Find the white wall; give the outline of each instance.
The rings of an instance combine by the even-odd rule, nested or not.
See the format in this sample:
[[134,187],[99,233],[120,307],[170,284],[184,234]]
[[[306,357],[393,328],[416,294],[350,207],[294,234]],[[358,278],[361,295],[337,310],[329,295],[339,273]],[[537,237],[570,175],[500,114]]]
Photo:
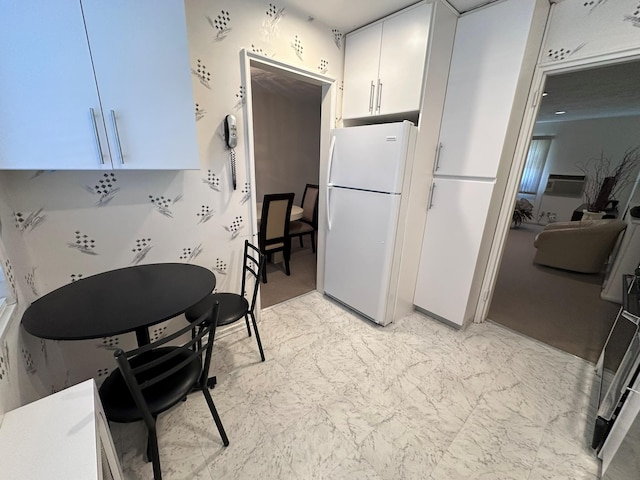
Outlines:
[[283,96],[253,82],[252,87],[253,122],[255,146],[256,192],[257,201],[262,201],[264,194],[295,192],[294,204],[301,205],[304,188],[307,183],[318,184],[320,159],[320,127],[321,87],[316,87],[316,93],[310,98],[303,99]]
[[[325,75],[341,82],[343,62],[342,36],[318,21],[308,22],[308,15],[272,1],[273,9],[263,0],[191,0],[185,2],[191,67],[195,72],[199,61],[212,76],[204,83],[194,73],[193,84],[201,169],[196,171],[166,172],[117,171],[112,178],[112,194],[109,203],[100,203],[94,188],[108,171],[0,172],[0,225],[0,241],[7,254],[0,261],[10,264],[19,301],[19,310],[1,344],[0,355],[0,412],[91,377],[101,382],[104,369],[115,368],[111,347],[114,342],[125,348],[135,342],[132,334],[80,342],[58,342],[42,341],[21,333],[19,322],[22,311],[34,299],[76,278],[138,263],[189,262],[206,267],[216,272],[219,290],[237,290],[239,286],[239,264],[243,242],[250,234],[250,186],[243,128],[244,87],[241,83],[240,49],[245,49],[312,72],[323,70]],[[231,188],[229,159],[222,135],[222,121],[228,113],[236,114],[238,122],[237,170],[238,186],[236,192]],[[72,247],[78,231],[95,241],[95,247],[90,255]],[[15,220],[16,214],[25,217],[36,213],[40,221],[26,228]],[[168,211],[161,212],[151,200],[162,196],[169,202]],[[218,16],[228,16],[225,31],[213,26]],[[302,53],[294,48],[296,36],[303,49]],[[147,254],[139,259],[140,247]]]
[[[613,168],[617,165],[628,148],[640,145],[640,116],[633,116],[559,122],[548,122],[535,124],[534,135],[547,135],[553,137],[534,206],[534,219],[542,212],[556,213],[556,221],[569,221],[574,209],[585,201],[583,197],[564,197],[545,195],[544,192],[549,174],[578,175],[583,174],[576,166],[576,162],[597,158],[602,154],[611,159]],[[618,198],[620,209],[624,208],[631,188],[626,188]]]

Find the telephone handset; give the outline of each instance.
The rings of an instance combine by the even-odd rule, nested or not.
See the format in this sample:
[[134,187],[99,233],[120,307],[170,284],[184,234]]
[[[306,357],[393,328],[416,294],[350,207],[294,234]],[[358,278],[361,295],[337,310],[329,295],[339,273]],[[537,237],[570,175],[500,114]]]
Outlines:
[[230,151],[231,168],[233,189],[236,190],[236,169],[235,148],[237,144],[237,132],[236,121],[235,116],[231,115],[226,115],[224,122],[224,136],[226,144]]

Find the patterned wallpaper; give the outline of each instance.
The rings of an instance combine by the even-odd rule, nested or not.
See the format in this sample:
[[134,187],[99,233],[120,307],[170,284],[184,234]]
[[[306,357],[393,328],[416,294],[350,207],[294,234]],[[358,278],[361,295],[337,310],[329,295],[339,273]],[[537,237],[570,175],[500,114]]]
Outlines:
[[542,50],[540,63],[545,64],[565,60],[575,60],[627,49],[640,47],[640,0],[563,0],[553,6],[552,12],[545,44]]
[[[205,266],[216,273],[218,290],[239,290],[243,240],[250,237],[250,198],[252,186],[247,181],[247,159],[245,153],[243,109],[246,89],[241,83],[239,51],[243,49],[341,80],[343,55],[342,33],[282,4],[259,0],[186,0],[186,6],[191,68],[201,164],[200,171],[88,171],[84,172],[52,171],[0,172],[0,240],[8,253],[1,260],[19,300],[19,311],[15,323],[0,341],[0,412],[91,377],[99,382],[115,365],[112,354],[115,347],[132,348],[136,342],[133,334],[80,342],[43,341],[23,333],[17,325],[24,305],[60,286],[103,271],[137,264],[163,262],[186,262]],[[237,190],[232,189],[229,154],[224,145],[222,122],[226,114],[235,114],[238,123],[237,168]],[[172,327],[164,324],[150,331],[152,338],[163,335]],[[17,391],[32,386],[34,391]],[[18,376],[27,377],[27,382],[19,381]]]

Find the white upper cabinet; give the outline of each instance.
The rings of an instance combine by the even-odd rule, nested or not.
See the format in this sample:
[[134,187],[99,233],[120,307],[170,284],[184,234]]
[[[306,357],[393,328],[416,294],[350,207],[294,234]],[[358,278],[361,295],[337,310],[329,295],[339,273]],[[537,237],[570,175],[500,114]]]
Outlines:
[[61,2],[26,0],[22,2],[4,2],[0,7],[0,112],[0,169],[76,170],[109,169],[198,169],[199,165],[185,20],[184,3],[178,0],[159,3],[152,0],[126,0]]
[[444,175],[492,178],[496,176],[516,95],[537,3],[512,0],[495,4],[462,16],[458,20],[440,134],[441,147],[434,174]]
[[343,106],[343,118],[347,119],[418,111],[420,107],[421,94],[432,10],[432,4],[421,3],[348,35],[346,40]]

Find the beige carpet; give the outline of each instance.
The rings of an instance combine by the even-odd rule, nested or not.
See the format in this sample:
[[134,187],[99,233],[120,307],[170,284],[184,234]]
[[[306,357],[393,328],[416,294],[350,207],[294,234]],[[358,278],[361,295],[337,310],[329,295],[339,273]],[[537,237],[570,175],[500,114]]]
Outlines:
[[526,335],[595,363],[598,358],[619,309],[619,305],[599,299],[604,274],[593,275],[569,272],[533,264],[535,249],[533,243],[535,236],[543,227],[536,225],[523,224],[519,229],[511,229],[509,235],[493,298],[488,315],[489,319]]
[[277,264],[267,263],[267,284],[261,284],[261,307],[265,308],[270,306],[304,294],[316,289],[316,255],[312,252],[310,242],[307,236],[304,241],[305,248],[300,248],[298,240],[294,239],[292,243],[292,249],[290,261],[290,276],[286,276],[284,272],[284,264],[281,263]]

